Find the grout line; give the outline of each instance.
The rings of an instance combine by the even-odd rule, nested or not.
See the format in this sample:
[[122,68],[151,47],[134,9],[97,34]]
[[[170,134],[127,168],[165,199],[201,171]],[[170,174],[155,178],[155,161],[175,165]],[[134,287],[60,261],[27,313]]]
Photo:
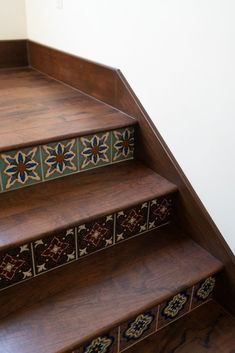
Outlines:
[[161,304],[162,303],[158,304],[157,316],[156,323],[156,327],[155,334],[158,330],[158,326],[160,314],[160,308]]
[[36,277],[36,269],[34,255],[34,251],[33,242],[30,243],[31,251],[32,261],[33,273],[33,277]]
[[190,301],[189,311],[193,310],[192,309],[193,298],[194,296],[195,284],[192,288],[191,296]]
[[40,166],[42,177],[42,182],[46,182],[44,181],[48,179],[45,179],[44,172],[43,162],[42,151],[43,146],[41,145],[39,145],[39,150],[40,160],[41,166]]
[[114,219],[113,230],[113,245],[116,245],[116,227],[117,217],[117,213],[114,213],[113,215]]
[[120,351],[120,342],[121,336],[120,338],[121,334],[121,325],[118,326],[118,330],[117,345],[117,352],[119,353]]
[[79,258],[78,253],[78,229],[75,225],[75,246],[76,260],[80,259]]
[[147,219],[147,228],[149,231],[149,225],[150,211],[150,207],[151,201],[148,201],[148,206]]

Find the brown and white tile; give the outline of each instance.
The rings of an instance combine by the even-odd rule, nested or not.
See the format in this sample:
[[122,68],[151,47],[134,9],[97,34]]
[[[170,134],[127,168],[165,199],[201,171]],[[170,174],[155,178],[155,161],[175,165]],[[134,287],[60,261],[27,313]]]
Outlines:
[[52,236],[48,236],[42,239],[37,240],[33,244],[34,257],[35,269],[36,274],[40,274],[60,266],[76,260],[75,230],[76,229],[72,228],[61,232],[60,234]]
[[144,232],[147,231],[148,206],[148,202],[144,202],[138,206],[121,211],[117,212],[116,216],[115,239],[117,243],[127,239]]
[[108,247],[114,244],[114,215],[109,215],[100,219],[87,223],[77,226],[77,239],[78,257],[82,257],[97,251]]
[[168,195],[166,196],[160,197],[150,201],[149,223],[148,227],[149,229],[150,230],[170,221],[173,211],[173,197],[172,195]]
[[15,248],[7,250],[0,253],[0,290],[33,277],[33,271],[32,256],[30,244],[26,244]]

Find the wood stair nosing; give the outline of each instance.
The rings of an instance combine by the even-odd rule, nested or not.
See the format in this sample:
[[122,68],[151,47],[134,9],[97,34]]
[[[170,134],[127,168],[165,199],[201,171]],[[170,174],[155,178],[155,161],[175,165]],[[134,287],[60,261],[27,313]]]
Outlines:
[[[57,273],[50,273],[37,279],[37,284],[30,281],[22,285],[19,291],[12,287],[7,294],[2,293],[1,306],[7,305],[9,309],[8,316],[0,321],[0,346],[4,351],[14,353],[55,353],[70,352],[87,341],[110,330],[145,311],[164,302],[181,291],[192,293],[192,286],[221,270],[223,265],[203,249],[179,232],[177,228],[170,226],[163,229],[146,234],[127,243],[120,244],[117,248],[111,248],[84,260],[80,264],[76,263],[62,270],[62,276]],[[18,310],[11,313],[9,312],[18,306],[14,301],[16,293],[23,306]],[[188,304],[194,302],[189,293]],[[63,284],[61,278],[65,279]]]

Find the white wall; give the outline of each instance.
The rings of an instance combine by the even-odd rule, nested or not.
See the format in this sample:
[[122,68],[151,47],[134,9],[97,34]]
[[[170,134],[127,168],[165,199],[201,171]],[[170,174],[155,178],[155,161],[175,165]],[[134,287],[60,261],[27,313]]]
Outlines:
[[30,39],[88,58],[120,68],[123,72],[158,128],[189,179],[232,249],[235,253],[235,218],[234,214],[235,190],[235,30],[235,0],[123,0],[116,1],[108,0],[64,0],[64,8],[60,10],[56,9],[57,0],[26,0],[28,27],[28,34]]
[[26,24],[25,1],[26,0],[0,0],[0,40],[13,39],[24,39],[27,37]]

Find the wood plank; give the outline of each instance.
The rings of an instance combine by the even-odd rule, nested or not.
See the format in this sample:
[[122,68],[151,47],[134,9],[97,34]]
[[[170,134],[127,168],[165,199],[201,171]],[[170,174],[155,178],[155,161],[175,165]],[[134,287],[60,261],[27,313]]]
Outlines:
[[[15,292],[15,302],[25,295],[25,307],[1,320],[0,325],[0,345],[3,352],[20,353],[64,353],[83,342],[101,333],[156,304],[161,302],[183,288],[187,287],[222,269],[222,264],[192,241],[183,235],[177,228],[169,227],[136,238],[85,259],[81,262],[60,270],[24,284],[20,292],[14,288]],[[11,290],[8,294],[8,307],[15,306]],[[1,305],[6,304],[6,297],[1,299]],[[41,301],[31,306],[32,302],[36,302],[36,296]],[[59,291],[55,294],[56,286]]]
[[92,220],[132,206],[151,199],[173,192],[177,190],[176,186],[160,176],[142,164],[135,161],[130,161],[119,164],[95,169],[91,171],[46,182],[43,187],[39,184],[28,188],[17,190],[7,193],[1,195],[0,214],[0,244],[1,250],[18,244],[22,244],[53,232],[58,232],[79,223],[84,223]]
[[218,304],[212,301],[211,302],[197,309],[189,315],[180,319],[166,328],[131,348],[126,351],[128,353],[171,353],[175,352],[180,353],[235,353],[235,319]]
[[31,66],[55,78],[71,85],[96,98],[103,100],[104,95],[111,105],[114,103],[115,93],[115,85],[116,75],[113,69],[107,66],[99,64],[83,58],[73,55],[30,41],[28,42],[29,52],[29,58]]
[[0,40],[0,69],[5,68],[11,68],[28,66],[27,44],[27,40]]
[[136,121],[132,118],[114,108],[103,103],[59,82],[32,69],[24,69],[20,70],[4,70],[0,71],[0,151],[5,151],[63,139],[71,137],[79,136],[106,130],[106,131],[122,127],[136,124]]

